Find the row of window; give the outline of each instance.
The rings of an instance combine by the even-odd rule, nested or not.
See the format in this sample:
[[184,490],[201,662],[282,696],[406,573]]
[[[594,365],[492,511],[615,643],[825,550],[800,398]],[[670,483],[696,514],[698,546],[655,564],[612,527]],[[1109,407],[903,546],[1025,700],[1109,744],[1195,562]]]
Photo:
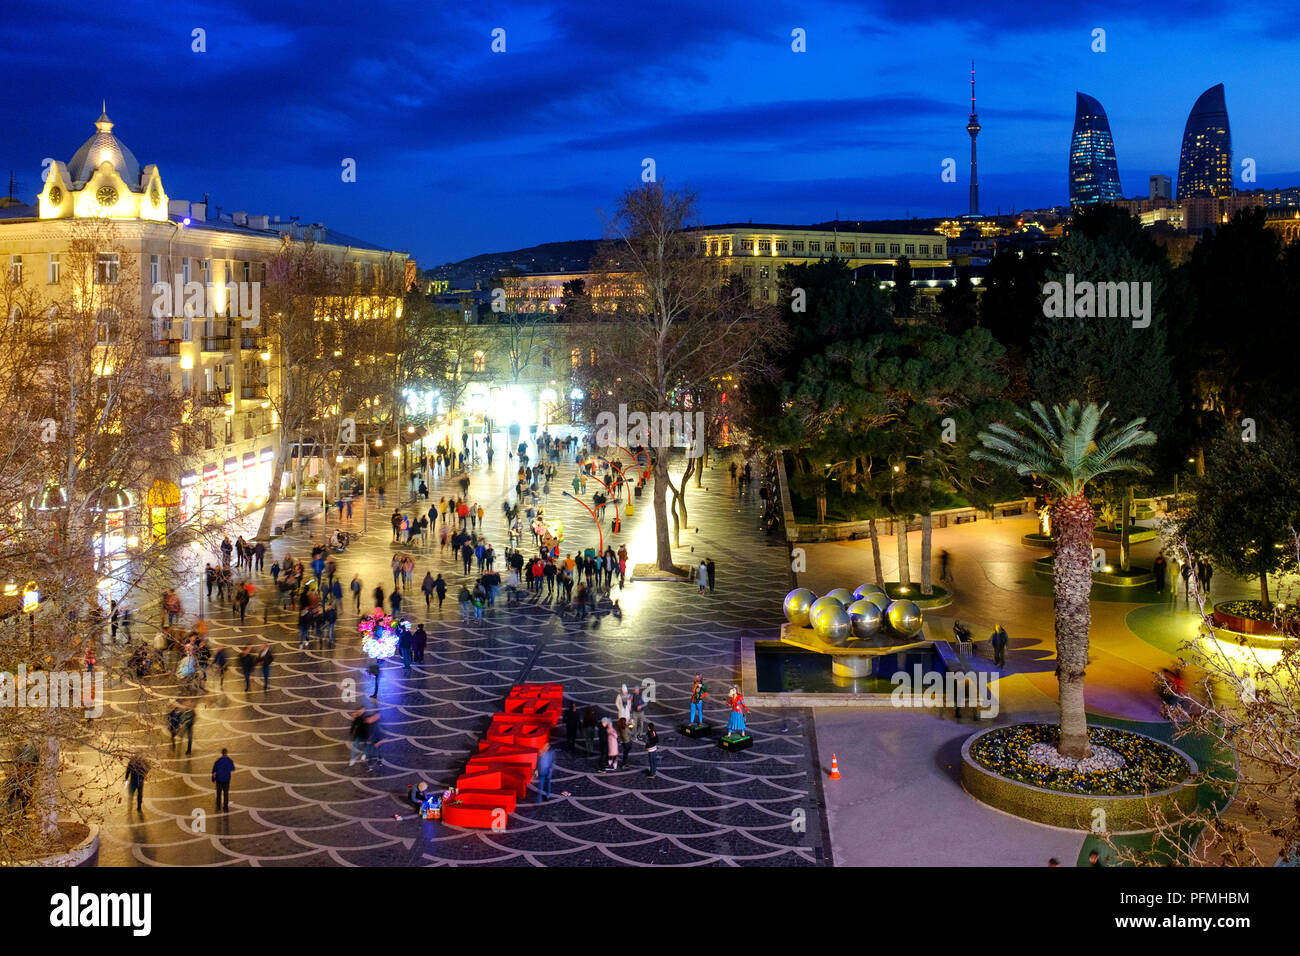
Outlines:
[[[840,241],[838,245],[838,253],[846,255],[914,255],[942,257],[945,249],[941,243],[912,243],[860,242]],[[822,253],[835,254],[837,250],[837,243],[833,241],[812,240],[750,239],[741,240],[743,253],[779,255],[784,254]],[[733,253],[730,240],[698,243],[698,251],[703,254],[717,256],[729,256]]]
[[[114,284],[118,281],[120,265],[118,253],[98,253],[96,259],[95,282],[99,284]],[[239,269],[235,260],[224,260],[224,282],[239,281],[250,283],[254,281],[254,263],[247,261],[238,263]],[[47,253],[47,284],[58,284],[61,280],[61,253]],[[22,283],[24,276],[24,257],[20,255],[9,255],[9,282],[15,285]],[[170,278],[163,275],[160,255],[154,254],[150,256],[149,282],[151,286],[159,282],[169,282]],[[213,259],[207,258],[199,260],[203,284],[213,282]],[[181,261],[181,277],[183,283],[190,283],[192,275],[192,259],[184,256]],[[266,263],[257,263],[258,281],[266,282]]]

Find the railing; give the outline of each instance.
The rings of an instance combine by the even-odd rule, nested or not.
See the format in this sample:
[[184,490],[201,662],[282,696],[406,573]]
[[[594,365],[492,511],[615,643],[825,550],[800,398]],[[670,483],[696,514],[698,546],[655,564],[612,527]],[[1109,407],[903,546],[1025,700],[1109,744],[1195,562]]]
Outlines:
[[206,352],[226,352],[231,350],[231,346],[232,340],[228,334],[226,335],[202,336],[202,350]]
[[229,404],[230,389],[214,389],[210,390],[205,390],[198,393],[198,404],[204,407],[217,407]]
[[240,338],[240,347],[244,350],[251,350],[262,351],[266,349],[266,339],[260,336],[243,334]]
[[259,384],[245,384],[241,386],[241,399],[245,400],[256,399],[263,399],[267,397],[267,385],[263,383]]
[[155,341],[147,343],[147,353],[148,357],[161,357],[178,356],[180,352],[181,339],[168,339],[170,340]]

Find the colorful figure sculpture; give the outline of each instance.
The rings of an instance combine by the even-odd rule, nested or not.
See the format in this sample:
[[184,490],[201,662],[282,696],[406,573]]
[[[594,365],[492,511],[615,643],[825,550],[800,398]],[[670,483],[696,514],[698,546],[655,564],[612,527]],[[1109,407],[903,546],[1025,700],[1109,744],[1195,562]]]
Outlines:
[[738,688],[733,685],[730,689],[729,696],[731,711],[731,715],[728,727],[728,735],[746,735],[746,727],[745,718],[748,713],[748,709]]
[[694,678],[690,701],[690,709],[689,724],[699,724],[703,722],[703,703],[708,694],[708,688],[701,675],[697,674]]

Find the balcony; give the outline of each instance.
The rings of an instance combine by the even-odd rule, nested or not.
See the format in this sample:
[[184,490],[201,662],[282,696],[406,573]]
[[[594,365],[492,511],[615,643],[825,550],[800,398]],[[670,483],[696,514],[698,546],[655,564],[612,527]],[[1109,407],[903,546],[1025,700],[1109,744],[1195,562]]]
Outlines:
[[178,339],[169,339],[166,340],[147,342],[146,353],[149,358],[159,357],[168,357],[179,356],[180,352],[180,348],[182,340]]
[[240,346],[241,350],[264,351],[268,348],[266,338],[258,335],[250,334],[247,330],[240,335]]
[[231,351],[232,345],[232,339],[228,334],[223,335],[214,335],[210,336],[206,335],[202,336],[202,352],[222,353]]
[[230,389],[215,388],[210,390],[203,390],[198,393],[198,404],[202,407],[218,407],[230,405]]
[[266,383],[251,383],[241,385],[241,400],[255,400],[266,399],[268,394]]

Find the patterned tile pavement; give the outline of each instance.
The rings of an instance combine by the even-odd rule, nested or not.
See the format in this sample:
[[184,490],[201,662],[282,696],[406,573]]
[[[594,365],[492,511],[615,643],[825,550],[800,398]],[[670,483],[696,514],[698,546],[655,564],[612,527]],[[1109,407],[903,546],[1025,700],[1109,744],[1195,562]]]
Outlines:
[[[621,616],[604,607],[596,618],[577,623],[546,602],[489,610],[482,622],[461,625],[454,597],[460,571],[434,547],[416,555],[412,621],[425,620],[430,639],[425,662],[406,673],[395,660],[383,668],[378,706],[386,737],[382,767],[349,766],[348,710],[371,691],[350,605],[341,617],[336,648],[299,649],[291,615],[271,608],[263,625],[260,597],[270,592],[268,575],[243,627],[225,606],[211,615],[213,640],[234,647],[270,641],[277,655],[267,692],[256,672],[250,692],[233,666],[221,688],[214,674],[199,705],[192,757],[157,733],[158,761],[147,782],[143,818],[124,802],[108,810],[99,865],[674,865],[817,866],[829,857],[811,713],[804,711],[752,711],[753,749],[729,755],[710,741],[679,736],[692,674],[703,670],[719,698],[738,676],[739,639],[770,635],[780,622],[779,596],[789,588],[785,547],[758,532],[758,496],[742,500],[730,486],[725,461],[706,472],[707,490],[690,488],[691,528],[683,532],[679,564],[711,555],[719,567],[719,592],[700,596],[693,584],[631,582],[619,594]],[[452,784],[511,684],[521,680],[562,682],[567,698],[611,716],[618,685],[652,679],[656,696],[647,713],[661,734],[661,761],[656,779],[648,778],[645,750],[634,746],[627,769],[603,773],[600,759],[560,749],[551,802],[522,801],[504,831],[465,830],[414,818],[405,799],[407,786],[422,779],[437,788]],[[338,560],[343,581],[360,572],[367,596],[377,582],[391,586],[392,536],[382,515]],[[628,542],[634,562],[652,557],[653,518],[648,490],[613,542]],[[498,459],[496,472],[476,471],[471,491],[483,501],[490,532],[501,528],[500,501],[514,486]],[[229,813],[214,814],[209,772],[223,745],[237,764]],[[590,517],[554,492],[546,510],[565,521],[567,549],[595,537]],[[428,566],[452,583],[445,609],[420,612],[418,584]],[[122,684],[109,688],[109,707],[129,710],[140,690]],[[164,699],[179,692],[173,678],[150,678],[144,692]],[[307,553],[306,538],[277,539],[274,552]],[[451,477],[437,479],[431,499],[457,491]],[[725,709],[715,704],[709,718],[723,726]],[[563,462],[557,482],[572,476],[574,465]]]

